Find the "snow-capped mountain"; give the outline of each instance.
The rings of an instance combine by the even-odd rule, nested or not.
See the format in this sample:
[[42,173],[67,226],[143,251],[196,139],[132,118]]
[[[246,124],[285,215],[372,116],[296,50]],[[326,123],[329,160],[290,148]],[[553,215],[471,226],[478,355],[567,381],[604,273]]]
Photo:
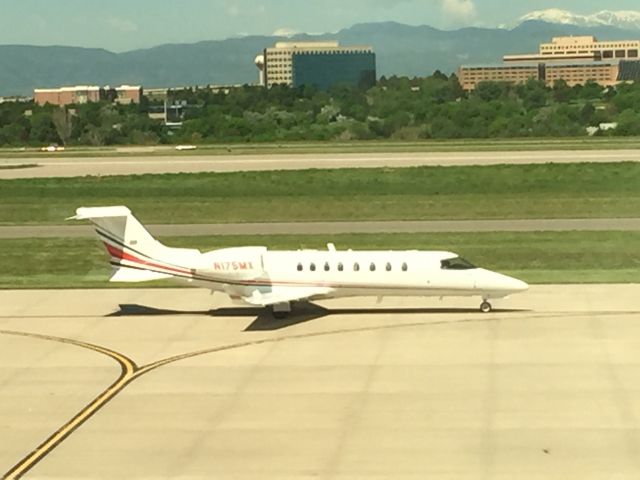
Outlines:
[[625,29],[636,29],[640,30],[640,11],[609,11],[605,10],[589,15],[583,15],[560,9],[548,9],[531,12],[525,15],[519,19],[519,23],[534,20],[560,24],[581,26],[586,27],[609,26]]

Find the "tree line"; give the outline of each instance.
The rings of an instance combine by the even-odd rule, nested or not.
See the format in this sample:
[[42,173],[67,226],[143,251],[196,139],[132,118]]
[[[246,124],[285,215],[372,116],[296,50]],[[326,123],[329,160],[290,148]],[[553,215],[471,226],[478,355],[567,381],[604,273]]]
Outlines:
[[531,80],[521,85],[493,82],[482,82],[471,94],[463,91],[456,76],[436,72],[431,77],[419,78],[395,77],[381,78],[373,88],[366,90],[339,85],[325,92],[312,87],[293,88],[278,86],[268,89],[255,86],[244,86],[221,91],[199,88],[170,91],[168,103],[180,106],[171,110],[177,116],[171,120],[183,123],[180,128],[167,128],[162,121],[150,119],[149,111],[163,109],[163,104],[145,99],[138,105],[119,105],[105,102],[63,107],[39,106],[32,103],[0,104],[0,146],[38,146],[54,143],[68,145],[109,145],[132,144],[144,145],[190,143],[338,141],[385,139],[400,140],[481,138],[560,137],[587,135],[586,127],[617,122],[617,129],[597,133],[601,135],[640,135],[640,84],[623,84],[613,88],[604,88],[592,81],[583,86],[569,87],[565,81],[559,81],[551,88],[539,81]]

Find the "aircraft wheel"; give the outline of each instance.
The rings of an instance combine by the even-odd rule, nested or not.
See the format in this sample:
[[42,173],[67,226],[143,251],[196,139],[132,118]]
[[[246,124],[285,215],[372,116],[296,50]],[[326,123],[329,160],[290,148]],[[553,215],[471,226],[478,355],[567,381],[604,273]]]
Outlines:
[[483,313],[489,313],[491,312],[493,308],[491,304],[489,302],[485,301],[480,305],[480,311]]
[[277,304],[272,306],[272,313],[274,318],[279,320],[284,319],[291,313],[291,303],[283,303],[281,304]]

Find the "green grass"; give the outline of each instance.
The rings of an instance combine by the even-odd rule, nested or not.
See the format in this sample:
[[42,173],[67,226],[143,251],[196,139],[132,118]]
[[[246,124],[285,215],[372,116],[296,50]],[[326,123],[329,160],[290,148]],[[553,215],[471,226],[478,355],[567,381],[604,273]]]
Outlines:
[[[337,235],[325,238],[314,236],[243,236],[168,238],[162,239],[167,245],[200,249],[204,251],[230,246],[245,245],[266,245],[273,249],[326,248],[323,242],[332,241],[341,249],[412,249],[453,251],[486,268],[513,275],[531,283],[640,283],[640,232],[569,232],[565,233],[512,233]],[[107,255],[95,239],[34,239],[30,240],[0,240],[0,288],[86,288],[114,286],[107,283],[110,272]],[[161,282],[155,285],[173,285]]]
[[[335,142],[250,143],[208,144],[198,146],[198,150],[182,152],[179,155],[223,155],[234,154],[238,155],[261,154],[342,153],[374,153],[417,152],[516,151],[622,149],[640,149],[640,137],[584,137],[553,138],[485,139],[402,141],[386,140]],[[6,158],[31,157],[35,154],[44,157],[81,157],[89,155],[97,157],[112,156],[135,156],[141,154],[163,156],[177,154],[172,146],[120,147],[79,147],[69,147],[65,152],[50,153],[42,152],[37,149],[19,150],[9,148],[0,150],[0,154]]]
[[298,221],[424,220],[433,219],[585,218],[634,217],[640,213],[640,163],[606,163],[401,168],[397,169],[353,169],[151,175],[116,177],[93,177],[62,179],[25,179],[0,181],[0,224],[59,224],[79,206],[128,205],[144,223],[200,223]]

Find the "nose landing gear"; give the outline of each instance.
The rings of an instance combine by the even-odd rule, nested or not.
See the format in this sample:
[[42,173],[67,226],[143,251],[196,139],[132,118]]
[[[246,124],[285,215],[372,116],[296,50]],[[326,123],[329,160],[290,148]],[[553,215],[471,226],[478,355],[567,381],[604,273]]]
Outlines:
[[486,300],[482,302],[480,306],[480,311],[483,313],[490,313],[493,309],[492,304],[487,301]]

